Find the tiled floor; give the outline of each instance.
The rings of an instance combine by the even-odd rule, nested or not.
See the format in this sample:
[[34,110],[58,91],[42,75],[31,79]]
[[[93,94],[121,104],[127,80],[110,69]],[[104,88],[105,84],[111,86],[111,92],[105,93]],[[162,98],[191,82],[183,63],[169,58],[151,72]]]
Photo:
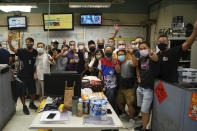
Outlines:
[[[18,100],[16,109],[16,113],[15,114],[12,118],[7,124],[4,128],[3,131],[36,131],[38,130],[28,129],[28,128],[31,123],[33,119],[36,114],[34,110],[30,110],[30,115],[24,115],[23,111],[22,110],[22,105],[20,101]],[[120,129],[120,131],[134,131],[134,129]],[[122,120],[124,127],[127,123],[127,120],[125,119]],[[37,105],[39,105],[39,102],[37,101],[34,103]],[[26,101],[27,105],[29,105],[29,101]]]

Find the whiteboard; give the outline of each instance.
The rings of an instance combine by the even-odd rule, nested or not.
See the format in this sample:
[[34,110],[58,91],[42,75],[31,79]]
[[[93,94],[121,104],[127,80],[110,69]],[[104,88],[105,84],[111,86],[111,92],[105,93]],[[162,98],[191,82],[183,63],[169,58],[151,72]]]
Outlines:
[[[81,42],[85,42],[87,48],[87,44],[89,40],[94,40],[96,43],[99,38],[103,38],[105,41],[106,44],[107,42],[107,40],[113,35],[114,31],[114,26],[75,26],[74,30],[62,31],[51,31],[50,30],[49,35],[47,31],[44,31],[43,27],[28,27],[27,31],[21,32],[20,38],[21,40],[21,47],[25,47],[25,39],[28,37],[32,37],[34,40],[34,47],[36,47],[38,42],[42,42],[46,44],[44,45],[48,45],[50,44],[52,39],[57,39],[60,43],[59,48],[61,47],[63,40],[66,36],[67,43],[72,40],[76,41],[76,43]],[[116,41],[119,39],[124,39],[127,43],[134,39],[138,36],[144,37],[145,39],[146,33],[146,28],[141,26],[119,26],[119,31],[115,39]],[[7,28],[4,28],[4,29],[0,31],[0,41],[6,40],[7,38],[8,31]]]

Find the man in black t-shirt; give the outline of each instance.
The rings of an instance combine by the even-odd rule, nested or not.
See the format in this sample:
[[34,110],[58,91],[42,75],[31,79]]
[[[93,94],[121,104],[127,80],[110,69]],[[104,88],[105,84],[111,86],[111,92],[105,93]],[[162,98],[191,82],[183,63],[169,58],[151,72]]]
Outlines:
[[36,58],[37,54],[38,56],[37,50],[33,49],[34,41],[32,38],[28,38],[25,40],[26,44],[26,48],[21,48],[17,49],[13,47],[11,43],[12,41],[11,37],[8,38],[8,43],[11,50],[18,56],[19,60],[19,65],[17,74],[20,79],[24,84],[25,87],[23,91],[23,96],[21,97],[21,101],[23,105],[23,112],[28,115],[29,114],[30,114],[28,109],[25,103],[25,92],[27,87],[29,93],[31,96],[31,100],[29,106],[32,109],[37,109],[36,105],[34,103],[35,96],[36,92],[36,88],[34,78],[34,66]]
[[0,64],[9,64],[9,61],[10,55],[9,51],[3,48],[1,44],[0,45]]
[[78,52],[77,52],[79,60],[79,61],[77,65],[77,72],[80,74],[84,71],[86,67],[85,68],[87,60],[85,58],[85,54],[88,53],[86,47],[85,49],[85,44],[82,42],[78,42],[78,46],[77,44],[78,48]]
[[168,46],[169,45],[168,38],[165,36],[160,36],[158,40],[158,47],[160,50],[157,55],[158,55],[159,59],[159,68],[158,77],[163,80],[169,82],[173,83],[178,81],[178,74],[177,70],[179,62],[180,59],[184,51],[188,50],[191,47],[197,36],[197,20],[194,25],[193,33],[191,35],[183,44],[169,49]]

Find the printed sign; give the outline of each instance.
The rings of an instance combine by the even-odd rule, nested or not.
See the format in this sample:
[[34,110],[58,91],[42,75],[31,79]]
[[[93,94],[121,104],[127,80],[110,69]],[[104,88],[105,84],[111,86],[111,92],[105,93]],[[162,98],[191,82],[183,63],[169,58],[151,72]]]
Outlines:
[[159,82],[159,83],[155,89],[155,94],[160,105],[167,97],[167,94],[164,87],[162,82]]
[[196,120],[197,120],[197,93],[192,93],[191,96],[191,101],[189,111],[188,115],[189,113],[189,117],[190,117]]

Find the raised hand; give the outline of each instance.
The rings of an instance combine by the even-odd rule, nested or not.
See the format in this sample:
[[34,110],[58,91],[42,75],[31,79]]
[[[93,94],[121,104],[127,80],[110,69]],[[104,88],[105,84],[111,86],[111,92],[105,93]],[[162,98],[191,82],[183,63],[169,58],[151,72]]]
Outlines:
[[63,40],[63,44],[66,44],[67,40],[66,41],[66,36]]
[[193,32],[194,31],[197,35],[197,19],[194,24]]
[[51,61],[54,59],[49,55],[48,56],[48,60]]
[[116,32],[120,31],[119,30],[119,28],[118,24],[114,24],[115,33]]
[[118,64],[117,63],[117,60],[115,56],[113,56],[112,59],[114,65]]
[[155,55],[155,52],[149,49],[148,52],[149,50],[149,56],[151,57]]
[[12,41],[12,37],[10,36],[8,36],[8,40],[7,41],[9,45]]
[[158,62],[158,57],[155,51],[153,51],[149,49],[149,56],[152,60],[156,62],[157,60]]

